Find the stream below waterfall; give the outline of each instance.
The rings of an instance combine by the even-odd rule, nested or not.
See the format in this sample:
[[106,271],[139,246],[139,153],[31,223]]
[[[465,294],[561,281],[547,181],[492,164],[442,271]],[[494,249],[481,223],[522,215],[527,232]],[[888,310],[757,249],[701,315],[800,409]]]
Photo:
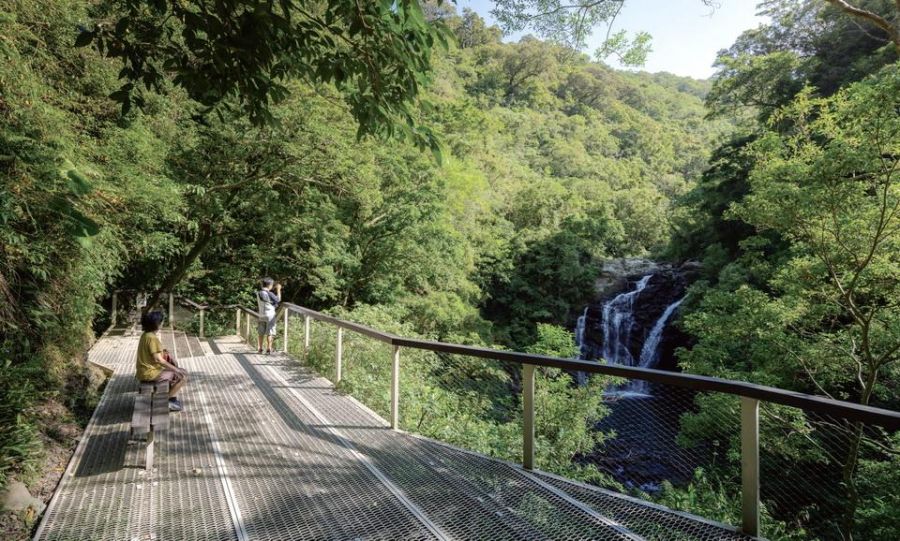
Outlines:
[[[605,433],[615,433],[615,437],[606,441],[593,453],[581,460],[593,463],[625,486],[649,492],[656,492],[664,479],[676,484],[690,480],[695,465],[686,460],[677,443],[680,416],[692,406],[691,391],[637,380],[629,380],[623,383],[609,386],[604,390],[604,403],[610,411],[595,427]],[[575,337],[580,359],[587,360],[605,359],[610,364],[669,370],[678,370],[673,351],[679,344],[680,333],[669,325],[685,298],[686,285],[682,277],[672,270],[636,276],[628,281],[624,290],[604,301],[589,305],[578,319],[575,329]],[[577,373],[578,385],[586,382],[587,374]]]

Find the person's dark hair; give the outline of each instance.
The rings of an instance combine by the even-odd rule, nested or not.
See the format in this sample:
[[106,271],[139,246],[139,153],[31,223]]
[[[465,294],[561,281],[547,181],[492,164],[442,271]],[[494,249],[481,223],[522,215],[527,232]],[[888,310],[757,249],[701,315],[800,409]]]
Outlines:
[[160,329],[164,317],[163,312],[158,311],[142,314],[141,320],[141,324],[143,332],[154,332]]
[[274,282],[273,278],[267,277],[266,277],[261,280],[262,287],[269,287],[273,286]]

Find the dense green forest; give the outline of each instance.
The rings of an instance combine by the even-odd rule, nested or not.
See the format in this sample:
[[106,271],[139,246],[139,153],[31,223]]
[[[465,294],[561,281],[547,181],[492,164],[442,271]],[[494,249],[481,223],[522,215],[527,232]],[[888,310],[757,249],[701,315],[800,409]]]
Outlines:
[[[197,34],[194,13],[176,20],[178,36],[170,45],[153,9],[138,2],[91,2],[84,0],[3,0],[0,8],[0,483],[40,476],[42,449],[55,436],[41,431],[39,411],[47,402],[62,403],[74,417],[88,415],[98,396],[83,354],[103,326],[114,289],[173,290],[198,301],[247,304],[259,276],[278,276],[290,301],[405,335],[571,357],[577,354],[566,326],[594,294],[593,281],[605,258],[633,256],[702,261],[703,279],[692,286],[680,323],[693,342],[678,355],[684,371],[748,381],[900,410],[900,182],[900,75],[897,47],[881,29],[817,0],[764,1],[772,22],[747,32],[720,56],[713,81],[611,69],[564,44],[528,37],[513,43],[471,11],[409,1],[380,21],[405,16],[406,46],[385,38],[399,22],[362,30],[381,63],[381,88],[365,87],[373,66],[314,28],[302,39],[287,39],[274,23],[253,42],[271,44],[252,57],[269,71],[246,79],[230,79],[218,62],[196,60],[221,55],[212,29]],[[818,504],[812,483],[797,506],[774,504],[768,511],[766,536],[773,539],[888,539],[900,537],[899,435],[841,432],[848,445],[823,451],[796,409],[763,421],[773,455],[793,465],[796,485],[807,470],[828,469],[835,502]],[[404,374],[405,428],[510,460],[519,454],[518,371],[495,363],[420,354]],[[620,489],[613,480],[571,459],[613,437],[590,429],[605,414],[599,377],[579,388],[560,370],[539,375],[538,466]],[[652,498],[701,515],[732,522],[739,518],[734,435],[710,413],[724,406],[710,399],[685,420],[684,438],[724,441],[730,458],[688,486],[667,487]],[[388,355],[363,342],[349,348],[347,390],[382,412]],[[860,2],[896,25],[898,10],[887,0]],[[277,54],[316,50],[284,68]],[[329,17],[345,21],[344,2],[326,2]],[[327,373],[329,352],[312,354],[312,365]],[[224,313],[209,329],[233,323],[233,313]],[[136,35],[157,45],[139,51]]]

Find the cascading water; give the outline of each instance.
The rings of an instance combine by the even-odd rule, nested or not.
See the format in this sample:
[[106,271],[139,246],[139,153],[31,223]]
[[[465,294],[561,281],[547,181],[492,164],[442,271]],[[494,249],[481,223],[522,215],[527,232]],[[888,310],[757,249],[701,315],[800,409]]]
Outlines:
[[668,306],[661,316],[656,322],[650,333],[645,341],[641,351],[639,362],[639,367],[651,368],[655,367],[659,360],[659,345],[666,325],[669,319],[674,312],[681,304],[686,297],[682,297]]
[[634,366],[634,358],[629,350],[630,338],[632,329],[635,325],[634,318],[634,301],[646,287],[653,275],[649,274],[641,278],[636,284],[634,290],[620,294],[602,306],[602,316],[603,340],[602,358],[611,363],[628,366]]
[[587,316],[589,307],[585,307],[585,309],[581,316],[577,319],[575,334],[575,342],[579,352],[579,359],[584,355],[584,338]]
[[[659,346],[667,323],[669,319],[685,299],[685,297],[683,297],[669,305],[654,325],[644,343],[641,350],[638,366],[646,368],[655,368],[659,362],[660,354]],[[648,386],[647,382],[641,381],[633,381],[631,384],[632,391],[637,393],[644,394],[648,393]]]
[[[600,357],[613,364],[653,368],[657,366],[660,356],[660,345],[667,323],[684,299],[679,299],[667,306],[644,339],[639,355],[635,359],[632,336],[641,330],[636,318],[635,305],[640,295],[647,287],[654,274],[648,274],[639,279],[632,290],[621,293],[602,305],[602,317],[601,324],[603,339]],[[640,397],[649,397],[649,390],[646,382],[634,380],[626,384],[607,389],[606,394],[617,398]],[[576,325],[576,343],[580,349],[581,358],[585,358],[584,336],[587,316],[587,308]],[[583,375],[579,374],[578,379],[582,384]]]
[[[577,359],[583,359],[585,355],[584,338],[585,331],[588,312],[589,307],[585,307],[585,309],[581,316],[577,320],[575,332],[575,342],[578,349],[578,354]],[[576,380],[578,385],[581,386],[587,383],[587,374],[581,370],[576,373]]]
[[[607,386],[603,391],[607,413],[596,425],[596,430],[616,436],[605,441],[588,460],[627,487],[633,487],[649,493],[657,492],[664,481],[683,484],[692,478],[695,464],[681,460],[678,452],[679,419],[692,401],[691,391],[666,385],[654,385],[638,380],[628,380],[626,384]],[[660,265],[650,274],[643,274],[629,281],[626,290],[601,303],[592,305],[581,315],[575,328],[575,335],[581,358],[585,360],[605,359],[607,363],[646,368],[678,369],[669,352],[684,342],[684,337],[669,326],[683,302],[690,270],[675,269],[666,265]]]

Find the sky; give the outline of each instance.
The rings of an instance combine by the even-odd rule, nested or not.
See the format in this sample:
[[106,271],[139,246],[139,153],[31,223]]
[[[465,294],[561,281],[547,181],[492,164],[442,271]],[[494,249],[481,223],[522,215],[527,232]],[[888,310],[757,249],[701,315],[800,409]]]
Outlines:
[[[701,79],[710,77],[714,71],[712,65],[719,50],[728,48],[743,31],[757,26],[766,19],[755,15],[757,0],[718,0],[720,7],[714,10],[704,5],[701,0],[628,0],[614,24],[613,30],[646,31],[653,35],[652,51],[642,69],[651,72],[665,71],[676,74]],[[493,20],[489,12],[492,6],[491,0],[458,0],[457,5],[459,11],[467,7],[473,9],[493,24]],[[605,30],[596,32],[586,51],[592,54],[602,40]],[[620,68],[611,57],[606,63]]]

